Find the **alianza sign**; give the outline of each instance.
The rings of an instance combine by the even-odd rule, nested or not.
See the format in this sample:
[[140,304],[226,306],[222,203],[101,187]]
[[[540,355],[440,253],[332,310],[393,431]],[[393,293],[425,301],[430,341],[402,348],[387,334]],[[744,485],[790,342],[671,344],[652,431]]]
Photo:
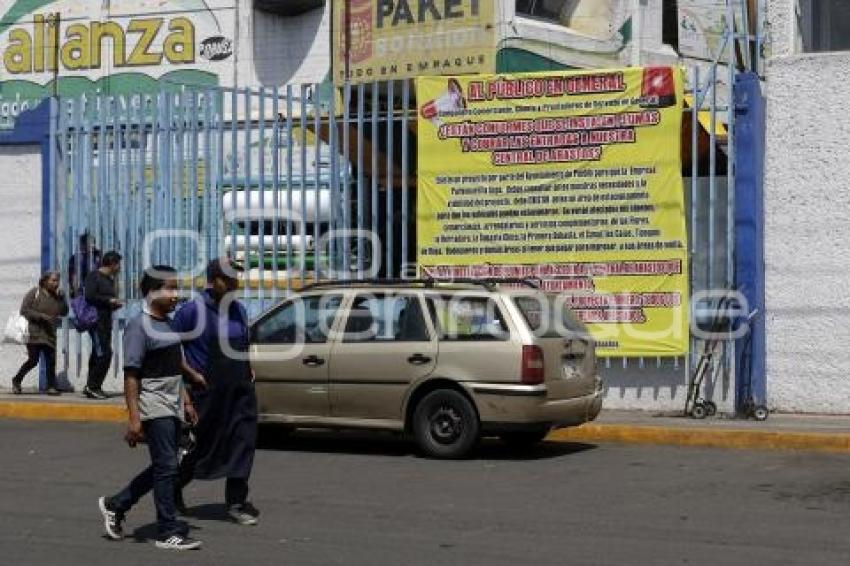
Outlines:
[[[190,85],[201,87],[219,85],[223,75],[232,73],[234,14],[234,2],[222,0],[173,0],[167,3],[156,0],[106,0],[102,2],[81,2],[73,0],[0,0],[0,128],[11,128],[20,113],[36,106],[45,98],[55,93],[64,96],[122,97],[131,93],[150,92]],[[143,107],[144,100],[131,103]]]

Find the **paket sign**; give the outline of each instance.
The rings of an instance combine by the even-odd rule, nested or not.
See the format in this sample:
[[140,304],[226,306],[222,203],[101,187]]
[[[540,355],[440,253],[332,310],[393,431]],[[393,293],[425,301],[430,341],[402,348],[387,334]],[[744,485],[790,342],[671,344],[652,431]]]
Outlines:
[[162,2],[154,0],[112,0],[108,2],[82,2],[75,0],[0,0],[0,129],[13,127],[15,118],[55,91],[61,96],[76,96],[82,94],[113,96],[144,92],[156,93],[164,85],[214,86],[219,84],[219,76],[232,70],[233,40],[233,3],[225,0],[176,0],[168,3],[167,10]]
[[406,78],[428,75],[440,75],[494,72],[496,56],[495,0],[334,0],[333,67],[334,79],[337,84],[345,82],[347,68],[349,81],[355,83]]
[[569,304],[595,335],[600,355],[647,356],[679,356],[688,351],[688,262],[680,146],[684,76],[679,68],[660,68],[459,77],[424,77],[417,79],[417,99],[419,104],[417,237],[419,266],[432,276],[443,278],[472,277],[537,277],[546,290],[566,293]]

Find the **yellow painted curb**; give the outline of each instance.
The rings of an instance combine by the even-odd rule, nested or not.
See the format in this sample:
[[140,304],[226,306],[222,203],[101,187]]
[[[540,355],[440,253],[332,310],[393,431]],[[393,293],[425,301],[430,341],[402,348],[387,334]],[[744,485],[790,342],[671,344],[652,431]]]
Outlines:
[[22,401],[20,402],[0,402],[0,418],[9,418],[33,420],[76,421],[99,422],[119,422],[127,420],[126,410],[122,405],[103,404],[47,403]]
[[[612,442],[616,443],[669,445],[757,450],[794,450],[850,454],[850,433],[814,433],[791,431],[768,431],[698,427],[692,428],[590,423],[577,427],[555,430],[547,436],[547,440],[557,442]],[[9,418],[31,420],[100,422],[122,422],[127,419],[124,405],[112,404],[52,403],[21,401],[17,402],[0,402],[0,418]]]
[[764,431],[737,429],[705,428],[677,428],[608,424],[588,424],[578,427],[555,430],[546,439],[558,442],[611,442],[641,444],[667,444],[671,445],[726,448],[756,450],[798,450],[837,453],[850,453],[850,434],[842,433],[831,434],[788,431]]

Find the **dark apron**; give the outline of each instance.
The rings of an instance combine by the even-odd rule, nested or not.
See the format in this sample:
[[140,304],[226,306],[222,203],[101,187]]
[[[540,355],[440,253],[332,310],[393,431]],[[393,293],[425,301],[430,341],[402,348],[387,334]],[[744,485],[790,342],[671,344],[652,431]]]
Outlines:
[[[250,366],[247,361],[231,359],[223,353],[217,338],[211,341],[207,366],[203,374],[208,384],[207,390],[193,393],[193,401],[200,419],[195,429],[196,438],[194,476],[198,479],[239,478],[250,478],[257,438],[257,401],[250,373]],[[243,336],[231,339],[232,348],[247,357],[248,346],[247,332],[243,332]]]

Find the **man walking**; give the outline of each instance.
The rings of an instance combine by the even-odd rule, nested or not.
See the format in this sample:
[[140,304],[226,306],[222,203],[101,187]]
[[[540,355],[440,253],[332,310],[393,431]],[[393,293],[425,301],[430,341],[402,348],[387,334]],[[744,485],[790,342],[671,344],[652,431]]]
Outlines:
[[[258,512],[247,500],[257,436],[257,404],[251,368],[247,358],[249,340],[248,319],[244,308],[235,298],[238,267],[225,258],[212,260],[207,269],[208,288],[196,299],[185,304],[175,315],[174,330],[191,337],[184,340],[184,349],[189,372],[195,383],[207,383],[207,388],[193,391],[192,396],[198,411],[199,422],[195,429],[196,448],[189,452],[180,465],[181,489],[193,479],[211,479],[225,478],[225,500],[229,518],[239,525],[256,525]],[[176,497],[178,509],[185,508],[181,490]]]
[[117,297],[116,283],[115,278],[120,271],[122,256],[113,250],[104,255],[99,269],[88,274],[85,283],[85,300],[97,309],[98,318],[96,327],[89,332],[92,343],[91,355],[89,359],[87,383],[82,392],[85,396],[92,399],[106,399],[107,395],[102,390],[102,386],[109,369],[113,352],[111,344],[112,338],[112,321],[113,311],[119,309],[124,304]]
[[131,447],[145,439],[149,448],[151,465],[131,481],[127,487],[112,497],[101,497],[98,502],[107,536],[115,541],[123,538],[123,523],[126,513],[147,493],[153,489],[157,518],[158,535],[156,543],[157,548],[173,550],[191,550],[201,547],[201,542],[187,537],[185,526],[177,522],[174,497],[178,479],[178,445],[181,428],[181,419],[185,416],[193,424],[197,422],[197,416],[187,396],[183,381],[186,366],[183,358],[179,335],[173,331],[169,316],[177,302],[176,270],[168,266],[155,266],[146,271],[141,283],[142,292],[145,296],[144,311],[129,321],[124,337],[125,365],[125,395],[129,417],[128,429],[125,438]]

